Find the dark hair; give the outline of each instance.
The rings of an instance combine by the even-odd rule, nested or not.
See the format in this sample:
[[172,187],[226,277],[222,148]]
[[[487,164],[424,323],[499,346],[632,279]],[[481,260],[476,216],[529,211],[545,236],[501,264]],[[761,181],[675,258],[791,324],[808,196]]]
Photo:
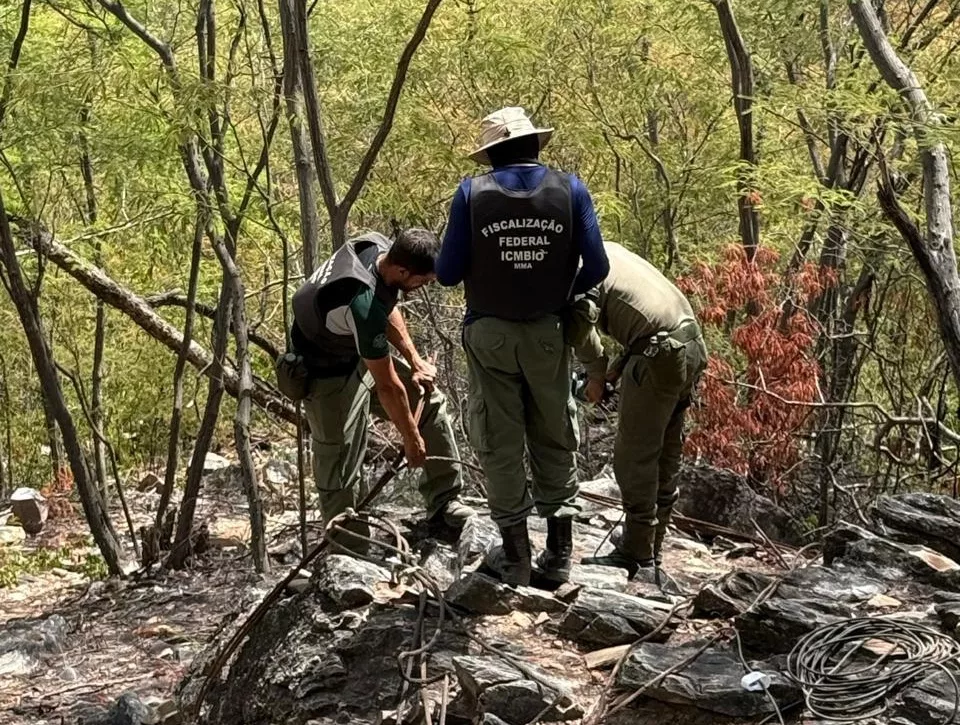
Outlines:
[[534,161],[538,159],[540,148],[540,141],[538,135],[533,134],[509,139],[487,149],[487,154],[493,167],[495,168],[525,161]]
[[432,231],[420,228],[412,228],[401,231],[387,253],[386,263],[405,268],[413,274],[420,275],[429,274],[434,271],[435,261],[440,251],[440,241]]

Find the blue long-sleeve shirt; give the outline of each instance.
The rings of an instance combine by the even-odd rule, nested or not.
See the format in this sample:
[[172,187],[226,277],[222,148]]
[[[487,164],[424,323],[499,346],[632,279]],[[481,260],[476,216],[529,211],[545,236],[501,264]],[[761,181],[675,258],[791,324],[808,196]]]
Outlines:
[[[572,294],[580,294],[600,283],[608,274],[609,266],[593,203],[587,188],[579,178],[570,174],[573,227],[573,241],[577,246],[582,263],[573,285]],[[454,286],[462,282],[469,269],[472,232],[469,203],[471,179],[466,177],[461,183],[453,199],[441,251],[436,261],[435,268],[438,280],[442,286]],[[528,164],[501,167],[493,171],[497,183],[508,190],[532,190],[540,184],[547,170],[545,166]],[[468,321],[471,316],[468,310]]]

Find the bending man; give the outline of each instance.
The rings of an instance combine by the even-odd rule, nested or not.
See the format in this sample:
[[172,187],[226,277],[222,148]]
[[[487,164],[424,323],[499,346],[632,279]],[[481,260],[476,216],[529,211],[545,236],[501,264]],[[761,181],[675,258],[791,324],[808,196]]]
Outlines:
[[[396,303],[400,291],[409,292],[433,281],[439,242],[433,232],[410,228],[394,242],[375,232],[348,241],[303,284],[293,296],[294,323],[290,334],[294,351],[303,357],[310,378],[308,395],[304,401],[313,440],[313,471],[325,522],[355,504],[367,489],[362,474],[369,413],[391,420],[400,431],[409,467],[424,467],[419,488],[426,502],[429,519],[460,528],[473,511],[457,499],[462,483],[457,465],[449,461],[425,461],[427,453],[449,459],[459,458],[443,395],[434,388],[435,367],[418,355]],[[412,412],[422,395],[427,395],[418,426]],[[402,361],[390,356],[390,343],[404,357]],[[367,534],[366,528],[358,525],[358,532]],[[358,541],[350,546],[364,548]]]
[[[616,550],[609,556],[585,559],[584,563],[623,567],[632,578],[640,567],[659,566],[662,543],[678,494],[677,476],[681,462],[684,419],[695,386],[706,365],[707,351],[688,299],[651,264],[618,244],[604,243],[612,271],[595,292],[576,302],[578,307],[596,304],[599,314],[597,325],[576,341],[575,354],[585,366],[589,377],[585,393],[588,402],[598,402],[603,394],[605,381],[621,380],[618,428],[614,453],[614,471],[622,496],[625,518],[624,530],[611,537]],[[623,354],[608,372],[608,361],[597,328],[623,346]]]

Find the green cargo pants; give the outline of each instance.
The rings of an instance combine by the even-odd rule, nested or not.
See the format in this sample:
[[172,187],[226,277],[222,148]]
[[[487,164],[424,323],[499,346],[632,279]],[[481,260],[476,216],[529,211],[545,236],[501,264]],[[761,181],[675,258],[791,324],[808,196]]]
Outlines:
[[707,353],[702,336],[683,342],[669,337],[653,357],[635,353],[628,358],[622,374],[618,429],[614,452],[614,472],[621,492],[626,520],[625,552],[638,561],[654,557],[654,534],[661,540],[674,504],[679,496],[677,479],[682,457],[684,419],[695,385],[705,368]]
[[[534,506],[541,517],[571,516],[579,511],[575,455],[580,440],[575,407],[571,394],[569,348],[565,347],[560,317],[551,315],[532,322],[515,322],[489,317],[480,318],[465,327],[464,340],[469,376],[469,439],[476,452],[487,480],[487,494],[492,518],[501,528],[524,521]],[[527,488],[523,458],[525,449],[528,455],[532,484],[532,497]]]
[[[356,505],[369,490],[362,474],[362,466],[367,444],[368,415],[372,413],[385,421],[390,419],[374,391],[373,378],[362,362],[350,376],[311,380],[309,394],[304,401],[304,410],[310,425],[313,447],[313,473],[320,500],[320,507],[325,521]],[[437,388],[426,398],[419,426],[429,456],[459,459],[454,433],[447,413],[445,396]],[[459,465],[446,461],[428,461],[420,477],[419,490],[426,503],[428,517],[434,515],[449,501],[457,497],[461,487]],[[405,361],[394,358],[392,363],[405,387],[413,409],[422,395],[412,380],[412,371]]]

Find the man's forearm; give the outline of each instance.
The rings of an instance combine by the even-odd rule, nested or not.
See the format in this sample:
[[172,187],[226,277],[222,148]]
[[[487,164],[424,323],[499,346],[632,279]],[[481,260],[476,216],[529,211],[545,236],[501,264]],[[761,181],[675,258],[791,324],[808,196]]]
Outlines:
[[398,308],[394,308],[388,317],[387,333],[387,337],[389,341],[397,350],[407,362],[413,365],[420,357],[410,336],[404,320]]
[[377,394],[390,419],[398,429],[405,440],[415,434],[417,430],[417,426],[410,408],[409,401],[406,391],[402,385],[378,387]]

